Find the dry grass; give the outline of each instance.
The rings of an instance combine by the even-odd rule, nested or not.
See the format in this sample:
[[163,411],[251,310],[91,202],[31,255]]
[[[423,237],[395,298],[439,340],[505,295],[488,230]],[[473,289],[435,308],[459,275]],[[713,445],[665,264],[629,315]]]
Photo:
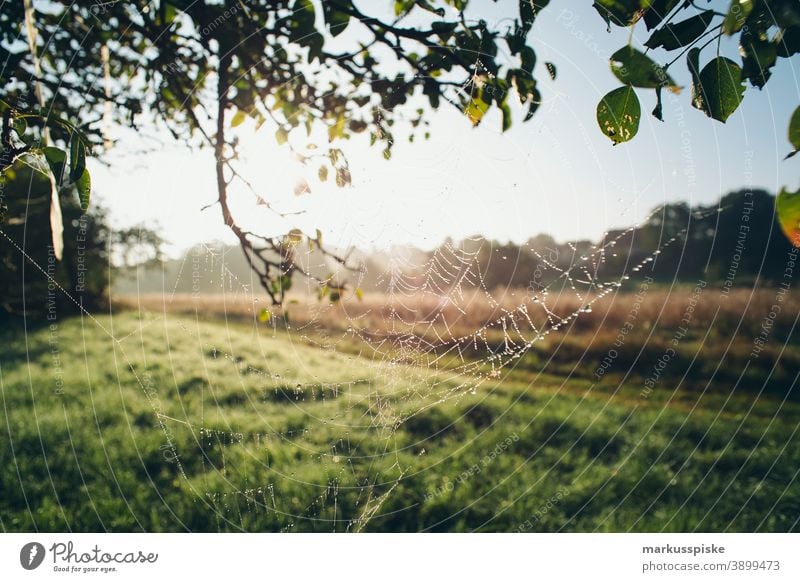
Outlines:
[[[788,332],[800,310],[800,298],[786,293],[779,302],[777,289],[766,288],[751,290],[739,289],[725,295],[715,288],[706,286],[692,306],[693,288],[684,286],[672,289],[652,286],[647,291],[638,286],[632,291],[613,293],[595,301],[588,312],[582,312],[565,328],[570,333],[615,334],[628,322],[641,332],[656,326],[662,330],[676,330],[691,308],[691,327],[697,329],[713,327],[716,332],[757,335],[775,303],[782,307],[771,332]],[[524,304],[535,325],[545,324],[546,313],[540,304],[532,303],[525,290],[507,290],[490,297],[479,291],[469,291],[456,302],[430,295],[395,297],[367,293],[361,302],[350,297],[336,304],[311,300],[292,302],[284,307],[295,329],[339,330],[355,327],[371,333],[436,330],[452,336],[467,335]],[[190,314],[198,313],[203,317],[253,320],[268,303],[242,295],[175,295],[148,294],[137,296],[117,296],[114,305],[126,309],[143,309],[148,311]],[[558,317],[567,317],[584,307],[591,298],[582,298],[570,291],[550,293],[545,301],[548,311]]]
[[[726,295],[710,285],[697,294],[692,286],[673,288],[633,284],[624,292],[612,293],[592,303],[590,312],[585,310],[586,302],[572,292],[550,293],[546,299],[547,308],[561,318],[583,310],[556,331],[541,336],[521,317],[511,318],[521,326],[519,336],[509,324],[506,336],[502,324],[489,327],[477,336],[476,331],[524,304],[538,331],[548,328],[545,310],[521,290],[507,290],[489,297],[477,290],[464,295],[459,303],[449,303],[430,295],[395,298],[369,293],[360,301],[352,297],[336,304],[311,300],[287,304],[291,332],[307,344],[363,355],[366,345],[377,353],[406,362],[408,346],[420,345],[423,365],[429,346],[444,346],[460,339],[458,352],[437,360],[437,366],[458,368],[468,360],[475,364],[504,349],[508,340],[515,344],[532,342],[522,358],[513,364],[514,376],[525,381],[541,372],[556,377],[600,378],[600,367],[604,382],[624,375],[630,383],[640,385],[668,350],[674,350],[669,366],[660,373],[666,386],[685,381],[695,385],[709,379],[726,385],[753,386],[756,391],[768,383],[768,390],[779,394],[791,385],[800,363],[794,324],[800,310],[800,300],[788,293],[779,294],[778,289],[735,290]],[[242,296],[147,295],[118,298],[118,306],[199,316],[201,320],[214,319],[253,321],[266,303]],[[781,308],[773,319],[770,314],[776,304]],[[279,316],[273,320],[285,323]]]

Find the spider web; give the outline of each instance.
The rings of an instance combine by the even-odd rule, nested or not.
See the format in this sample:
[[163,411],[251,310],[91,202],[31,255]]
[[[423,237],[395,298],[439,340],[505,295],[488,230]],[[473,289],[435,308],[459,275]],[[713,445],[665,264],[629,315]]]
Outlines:
[[[482,258],[496,250],[482,238],[456,245],[448,240],[419,265],[403,255],[394,256],[376,280],[381,297],[379,308],[348,309],[323,301],[310,308],[307,320],[281,330],[257,321],[263,302],[251,282],[242,281],[227,266],[224,253],[206,245],[203,254],[203,271],[214,277],[225,301],[245,302],[258,333],[318,352],[326,371],[309,382],[270,364],[268,358],[259,366],[214,338],[179,321],[182,330],[203,348],[203,366],[214,361],[256,381],[261,389],[256,399],[243,383],[240,403],[256,415],[263,428],[245,430],[236,415],[227,413],[211,386],[199,412],[182,407],[183,414],[165,413],[155,398],[149,375],[137,373],[123,342],[131,335],[142,335],[155,320],[143,323],[132,333],[118,338],[91,314],[83,312],[119,345],[153,412],[156,427],[163,432],[184,489],[212,516],[218,529],[250,531],[255,529],[361,531],[377,518],[386,516],[382,509],[408,476],[421,469],[428,439],[435,435],[416,432],[414,438],[402,438],[402,428],[433,407],[472,396],[487,382],[498,383],[537,342],[568,327],[600,299],[619,290],[630,277],[685,234],[686,228],[664,242],[651,254],[616,277],[601,279],[598,271],[619,241],[636,229],[637,225],[582,253],[573,245],[574,259],[564,267],[532,248],[550,282],[527,289],[521,297],[490,291],[482,273]],[[296,428],[277,430],[267,418],[272,410],[283,407],[302,414],[306,422]],[[577,300],[578,307],[563,313],[556,305],[564,295]],[[359,375],[334,370],[347,361],[355,361]],[[171,317],[170,302],[176,297],[177,281],[165,301],[164,318]],[[475,326],[474,311],[484,310],[483,322]],[[344,324],[331,329],[331,317]],[[177,277],[183,276],[187,256]]]
[[[209,416],[177,418],[156,412],[160,425],[191,432],[193,447],[174,451],[178,464],[202,459],[202,477],[199,481],[180,468],[189,490],[206,504],[221,527],[245,530],[262,527],[265,517],[270,527],[284,531],[319,528],[328,531],[361,531],[382,513],[385,502],[400,487],[405,476],[418,470],[430,433],[411,443],[397,436],[403,426],[431,408],[477,394],[485,382],[499,382],[532,347],[552,333],[563,330],[604,297],[619,290],[627,279],[685,234],[685,229],[664,242],[649,256],[617,277],[601,279],[597,273],[618,242],[638,227],[634,226],[580,254],[564,268],[532,248],[551,282],[528,290],[520,298],[499,297],[485,285],[480,258],[491,244],[478,238],[458,245],[446,241],[420,266],[402,255],[393,258],[377,280],[381,295],[380,326],[374,326],[374,308],[349,311],[328,303],[318,303],[307,320],[279,331],[278,326],[268,327],[270,335],[317,346],[321,354],[348,354],[364,364],[367,374],[347,379],[336,373],[307,382],[294,382],[267,367],[247,366],[246,374],[257,377],[264,387],[263,399],[252,406],[284,404],[305,413],[311,424],[295,430],[240,430],[222,414],[212,423]],[[207,246],[204,259],[209,270],[216,270],[220,289],[251,304],[254,326],[262,304],[252,285],[238,280],[215,250]],[[203,343],[207,357],[241,367],[239,355],[207,340]],[[461,319],[469,323],[476,304],[488,309],[485,322],[464,333]],[[308,490],[301,508],[285,489],[287,483]],[[578,300],[579,307],[565,313],[554,305],[565,295]],[[280,467],[270,459],[277,453],[294,459]],[[344,321],[343,329],[329,330],[330,316]],[[318,408],[336,404],[321,417]],[[252,475],[261,475],[262,482],[253,483]],[[349,503],[339,503],[345,493]]]

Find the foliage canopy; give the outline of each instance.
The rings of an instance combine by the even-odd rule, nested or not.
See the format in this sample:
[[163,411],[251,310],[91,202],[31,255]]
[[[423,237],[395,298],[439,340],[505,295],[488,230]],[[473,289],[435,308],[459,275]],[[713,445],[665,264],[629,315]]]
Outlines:
[[[193,146],[214,148],[219,202],[225,224],[233,231],[264,288],[275,303],[281,303],[296,271],[309,276],[295,260],[296,246],[302,242],[323,250],[321,237],[294,230],[281,237],[244,231],[228,205],[228,184],[242,178],[236,166],[238,147],[235,128],[246,122],[273,132],[278,143],[290,148],[289,133],[325,128],[329,144],[296,153],[305,164],[315,165],[321,181],[332,177],[340,187],[350,185],[351,173],[341,142],[362,132],[390,159],[398,125],[410,132],[409,138],[426,137],[429,112],[455,106],[475,126],[493,109],[500,111],[503,131],[513,126],[511,100],[520,102],[527,122],[543,101],[537,82],[537,58],[530,31],[549,0],[519,0],[516,17],[493,25],[471,16],[469,0],[396,0],[393,12],[354,0],[155,0],[35,3],[27,1],[6,5],[0,19],[3,125],[1,170],[22,156],[37,157],[59,185],[74,183],[83,209],[89,205],[91,182],[84,160],[112,146],[104,130],[114,123],[136,128],[143,114],[154,119],[177,139]],[[680,91],[669,71],[682,58],[692,76],[691,103],[711,118],[723,122],[735,112],[744,98],[745,83],[761,89],[768,81],[778,60],[800,52],[800,5],[794,0],[734,0],[726,6],[684,0],[595,0],[594,7],[609,28],[645,26],[650,33],[643,52],[629,44],[610,55],[609,68],[622,84],[599,101],[597,113],[598,128],[616,145],[635,138],[642,115],[637,90],[654,90],[658,101],[652,115],[663,120],[662,90]],[[718,53],[722,36],[738,37],[741,58],[738,63]],[[318,281],[334,297],[341,297],[346,285],[329,277]],[[800,112],[791,121],[790,142],[797,151]],[[659,48],[672,58],[660,65],[650,53]],[[252,191],[258,202],[271,209],[268,196]],[[556,78],[556,65],[543,63],[548,76]],[[348,261],[331,253],[343,265]]]

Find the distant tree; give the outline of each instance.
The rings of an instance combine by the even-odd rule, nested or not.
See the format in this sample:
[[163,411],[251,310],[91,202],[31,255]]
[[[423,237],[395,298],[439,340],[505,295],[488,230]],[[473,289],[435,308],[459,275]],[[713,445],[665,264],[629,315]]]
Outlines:
[[[49,315],[52,321],[66,312],[74,313],[79,307],[71,302],[70,296],[89,310],[103,305],[107,283],[107,249],[110,235],[101,210],[95,209],[92,215],[83,215],[72,191],[63,191],[60,202],[63,214],[65,252],[63,261],[56,261],[47,218],[50,206],[50,184],[45,176],[24,166],[15,166],[1,178],[4,192],[8,205],[0,247],[0,304],[5,314],[42,318]],[[46,272],[40,272],[38,266]]]
[[779,282],[783,279],[787,253],[792,249],[790,241],[782,235],[778,218],[775,213],[776,197],[758,189],[737,191],[724,195],[716,205],[691,207],[684,203],[668,204],[656,209],[645,223],[630,230],[609,232],[600,244],[606,246],[614,240],[613,254],[608,252],[599,271],[602,277],[620,276],[650,257],[655,258],[638,272],[662,282],[704,280],[720,282],[726,287],[754,284],[757,280]]
[[[87,151],[99,156],[108,145],[101,131],[104,121],[134,126],[143,112],[153,117],[180,141],[214,149],[218,200],[224,222],[232,230],[260,282],[275,304],[282,302],[296,272],[315,278],[332,299],[343,295],[345,284],[306,272],[296,259],[296,247],[304,242],[325,253],[319,233],[309,235],[295,229],[279,237],[244,230],[229,203],[229,184],[242,179],[236,164],[239,149],[234,128],[250,119],[257,127],[269,127],[279,144],[287,143],[290,131],[326,127],[329,145],[297,154],[305,163],[316,164],[319,177],[346,187],[352,179],[341,141],[365,131],[390,159],[398,120],[413,137],[426,137],[428,111],[453,106],[476,126],[496,107],[501,113],[503,131],[512,126],[511,98],[525,105],[525,120],[532,118],[542,100],[534,74],[538,62],[529,36],[536,18],[550,0],[518,0],[518,17],[494,26],[470,17],[469,0],[396,0],[391,17],[372,4],[350,0],[159,0],[75,2],[4,3],[0,23],[3,93],[2,170],[20,156],[37,156],[47,162],[55,184],[74,183],[84,209],[89,201],[90,179],[84,165]],[[609,27],[635,27],[641,20],[652,33],[645,45],[650,49],[662,48],[676,57],[662,66],[630,44],[610,55],[610,68],[624,85],[603,97],[597,109],[597,123],[615,145],[635,137],[642,113],[635,89],[654,90],[659,101],[653,115],[662,119],[662,89],[678,90],[668,71],[683,56],[692,75],[692,105],[723,123],[741,104],[746,82],[763,88],[778,58],[788,58],[800,51],[800,6],[796,0],[735,0],[705,7],[683,0],[595,0],[594,6]],[[701,66],[701,57],[723,35],[737,36],[741,49],[741,65],[716,53]],[[796,151],[800,146],[800,115],[794,115],[789,138]],[[50,218],[56,241],[58,226],[56,195]],[[425,98],[430,108],[414,107],[414,96]],[[262,205],[271,208],[268,196],[251,192]],[[544,62],[543,67],[554,80],[557,66]],[[346,265],[345,258],[331,253],[332,258]]]
[[96,204],[90,213],[83,213],[72,187],[59,190],[64,227],[64,256],[62,261],[56,260],[47,218],[50,210],[50,183],[45,175],[20,164],[6,170],[0,181],[0,187],[7,201],[6,214],[0,237],[0,319],[12,316],[22,316],[36,320],[53,321],[66,314],[77,313],[79,309],[93,310],[107,306],[107,292],[117,268],[134,263],[160,260],[160,238],[152,231],[142,227],[113,232],[108,226],[104,210]]

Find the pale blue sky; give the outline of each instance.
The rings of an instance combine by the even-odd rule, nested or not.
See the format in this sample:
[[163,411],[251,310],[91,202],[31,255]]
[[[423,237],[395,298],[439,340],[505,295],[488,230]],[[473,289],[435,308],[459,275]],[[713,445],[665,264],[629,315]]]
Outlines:
[[[255,136],[243,126],[242,138],[248,160],[242,168],[268,198],[288,210],[306,209],[306,214],[284,222],[244,202],[239,208],[249,226],[274,234],[296,226],[311,232],[320,227],[329,243],[368,247],[410,242],[428,248],[449,235],[457,238],[479,233],[495,239],[520,241],[544,231],[560,239],[597,238],[607,229],[639,222],[658,203],[682,200],[709,204],[728,191],[749,185],[775,191],[785,184],[796,188],[800,174],[800,158],[782,161],[790,149],[785,133],[791,113],[800,103],[797,59],[781,62],[763,91],[748,87],[743,105],[723,126],[690,106],[688,74],[682,61],[670,73],[686,90],[675,99],[665,97],[663,124],[648,114],[656,103],[653,91],[639,91],[644,116],[634,141],[614,147],[595,125],[595,106],[603,94],[620,85],[608,68],[607,57],[627,41],[628,31],[615,28],[610,35],[588,0],[579,3],[554,0],[540,15],[531,34],[538,59],[537,72],[545,102],[533,120],[502,134],[497,114],[488,116],[476,130],[455,110],[443,110],[431,116],[431,141],[397,144],[392,160],[387,162],[362,139],[344,143],[353,171],[353,187],[342,190],[311,183],[312,194],[297,199],[291,195],[292,183],[305,172],[274,144],[271,130]],[[200,213],[200,208],[216,198],[211,152],[187,152],[166,138],[164,150],[132,157],[121,152],[110,157],[111,169],[92,164],[96,195],[110,210],[115,225],[158,222],[175,251],[197,242],[214,239],[232,240],[215,207]],[[517,2],[483,3],[482,16],[489,21],[502,19]],[[541,64],[551,60],[558,68],[557,81],[550,81]],[[634,42],[640,45],[649,35],[641,22],[635,29]],[[715,47],[707,48],[700,63],[714,56]],[[727,42],[722,52],[735,53],[736,47]],[[651,54],[663,63],[666,59],[658,51]]]

